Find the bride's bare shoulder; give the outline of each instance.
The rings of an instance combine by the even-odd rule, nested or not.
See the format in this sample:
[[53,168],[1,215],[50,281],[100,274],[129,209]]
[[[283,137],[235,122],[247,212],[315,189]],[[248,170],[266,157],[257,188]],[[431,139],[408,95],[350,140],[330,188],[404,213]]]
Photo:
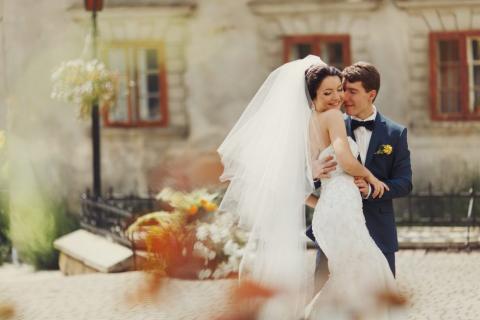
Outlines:
[[344,116],[341,110],[337,109],[330,109],[324,112],[328,118],[339,118],[343,119],[343,115]]
[[325,121],[329,122],[334,121],[344,121],[344,116],[342,112],[338,109],[331,109],[321,112],[315,112],[314,114],[314,118],[318,121]]

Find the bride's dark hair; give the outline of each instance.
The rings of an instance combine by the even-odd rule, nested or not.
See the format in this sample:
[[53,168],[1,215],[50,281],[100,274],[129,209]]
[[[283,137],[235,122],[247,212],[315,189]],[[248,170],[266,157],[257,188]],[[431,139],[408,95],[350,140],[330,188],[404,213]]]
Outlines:
[[308,68],[305,72],[305,79],[309,95],[312,100],[316,99],[317,91],[321,84],[324,79],[329,76],[338,76],[342,81],[343,79],[342,72],[338,69],[336,67],[323,65],[317,64],[319,65],[313,65]]

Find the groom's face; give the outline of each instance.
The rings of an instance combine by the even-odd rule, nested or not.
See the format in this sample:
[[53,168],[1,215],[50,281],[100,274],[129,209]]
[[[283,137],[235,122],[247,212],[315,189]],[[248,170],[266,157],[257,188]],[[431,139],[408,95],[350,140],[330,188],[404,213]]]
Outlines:
[[366,118],[371,115],[373,108],[372,104],[376,94],[375,90],[367,92],[360,81],[354,82],[350,82],[345,79],[344,86],[344,105],[346,113],[351,116],[357,117],[361,119]]

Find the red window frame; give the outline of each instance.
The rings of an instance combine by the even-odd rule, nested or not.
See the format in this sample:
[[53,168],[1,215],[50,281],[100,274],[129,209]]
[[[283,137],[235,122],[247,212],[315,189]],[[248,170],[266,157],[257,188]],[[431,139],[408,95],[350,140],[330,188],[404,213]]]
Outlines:
[[[469,68],[467,54],[467,38],[471,36],[480,37],[480,31],[475,31],[438,32],[429,33],[430,78],[430,111],[432,120],[437,121],[461,121],[480,120],[480,112],[472,113],[469,109]],[[439,40],[458,40],[459,44],[460,70],[460,112],[456,113],[441,113],[440,108],[437,86],[438,86],[438,72],[437,67],[439,56],[438,58],[437,46]]]
[[[113,48],[153,48],[157,50],[158,71],[159,83],[160,101],[159,99],[161,119],[156,121],[149,121],[141,120],[139,116],[140,110],[138,95],[138,84],[133,89],[137,91],[134,105],[132,101],[131,97],[132,93],[130,86],[128,92],[127,106],[128,108],[128,121],[117,121],[110,119],[108,108],[105,108],[102,114],[104,120],[103,122],[105,127],[122,128],[160,127],[167,127],[169,123],[168,94],[167,75],[165,59],[165,52],[163,43],[158,42],[132,41],[124,41],[120,42],[112,42],[108,45],[106,50]],[[129,70],[131,61],[127,58],[126,62],[127,64],[126,69]],[[134,121],[132,116],[135,111],[137,120]],[[107,61],[107,52],[105,52],[105,61]],[[136,78],[137,70],[133,70]],[[130,81],[127,77],[127,83]]]
[[342,43],[343,54],[344,60],[343,62],[345,66],[351,65],[350,40],[350,35],[346,34],[331,34],[327,35],[323,34],[318,34],[314,35],[304,35],[284,36],[284,47],[283,58],[285,63],[291,60],[289,55],[291,46],[298,44],[304,44],[308,43],[312,45],[312,54],[317,55],[321,57],[321,51],[320,44],[323,42],[338,42]]

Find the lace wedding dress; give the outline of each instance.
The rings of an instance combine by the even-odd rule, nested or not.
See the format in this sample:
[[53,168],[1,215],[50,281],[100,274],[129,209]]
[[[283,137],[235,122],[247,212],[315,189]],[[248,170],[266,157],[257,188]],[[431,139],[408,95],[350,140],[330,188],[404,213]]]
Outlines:
[[[328,265],[330,276],[324,287],[314,298],[306,308],[306,318],[310,320],[325,319],[351,319],[358,315],[363,319],[391,319],[389,312],[385,306],[380,306],[379,293],[397,293],[395,282],[386,259],[369,234],[366,226],[362,208],[362,199],[352,177],[337,166],[330,178],[321,180],[321,198],[315,209],[312,224],[313,232],[318,244],[328,258]],[[318,158],[323,158],[329,155],[336,156],[331,145],[319,154]],[[349,137],[349,144],[353,154],[356,158],[359,152],[356,143]]]
[[[309,262],[305,234],[305,198],[313,191],[310,150],[320,128],[310,128],[309,122],[312,118],[311,101],[305,83],[305,71],[312,65],[325,65],[319,57],[310,55],[302,59],[287,63],[274,70],[267,78],[248,105],[218,150],[224,169],[221,180],[230,182],[219,209],[236,213],[239,218],[239,226],[251,231],[239,271],[240,279],[246,278],[268,288],[272,288],[278,293],[263,306],[257,319],[268,320],[293,320],[305,316],[305,307],[311,294],[310,288],[312,284],[308,266]],[[323,181],[322,198],[315,212],[314,233],[329,259],[331,278],[326,287],[312,302],[309,315],[311,319],[334,319],[325,315],[326,305],[338,298],[345,299],[351,308],[364,307],[361,299],[374,291],[394,288],[394,283],[387,262],[371,238],[365,226],[360,195],[351,177],[338,168],[331,179]],[[332,148],[327,148],[319,156],[333,153]],[[352,142],[352,151],[357,154],[357,146]]]

